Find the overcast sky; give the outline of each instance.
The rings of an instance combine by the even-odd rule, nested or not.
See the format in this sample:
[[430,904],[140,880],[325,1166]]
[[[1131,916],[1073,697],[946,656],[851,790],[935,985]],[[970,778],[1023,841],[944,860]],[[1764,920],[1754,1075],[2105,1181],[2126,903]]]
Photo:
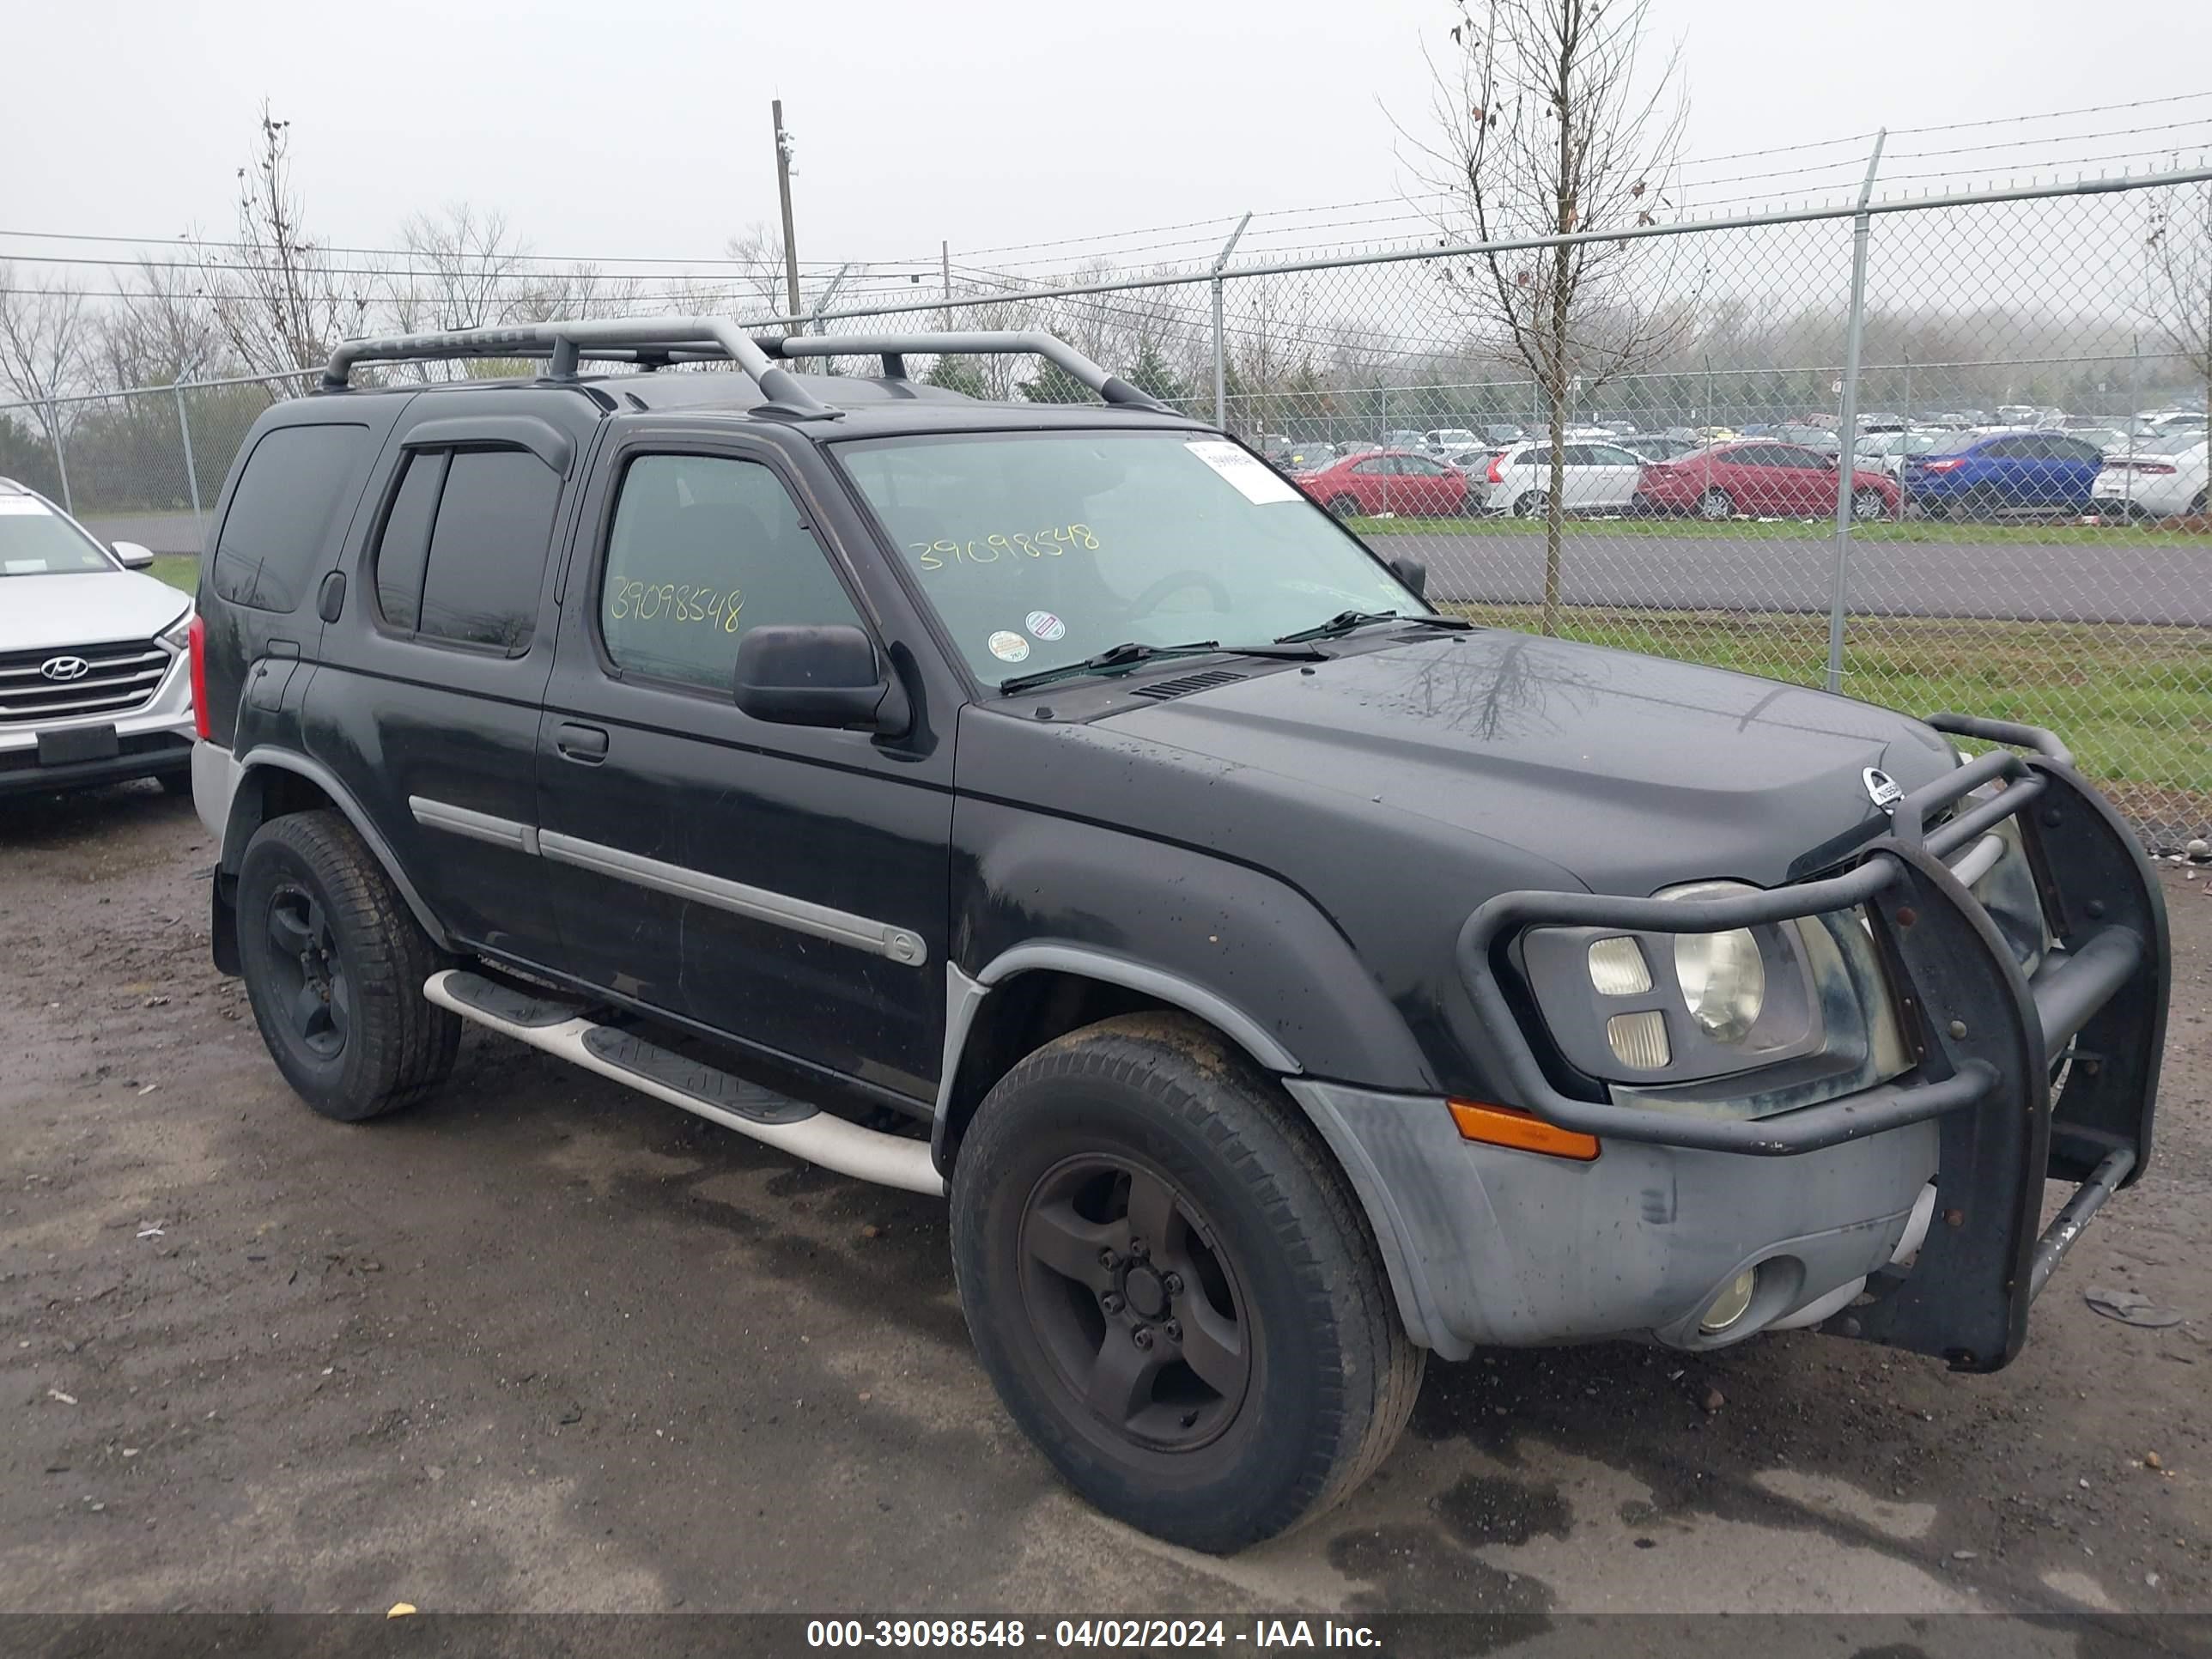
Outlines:
[[[9,9],[9,95],[0,102],[0,229],[158,236],[230,228],[234,172],[250,153],[260,100],[293,124],[295,182],[325,242],[388,246],[408,214],[459,201],[500,210],[541,254],[709,258],[734,231],[777,213],[768,100],[780,95],[798,141],[798,243],[807,260],[933,260],[943,237],[958,261],[1071,265],[1080,250],[1007,251],[1010,246],[1394,196],[1416,188],[1390,118],[1422,125],[1430,90],[1421,52],[1451,21],[1443,0],[1122,0],[1088,5],[950,0],[791,4],[365,0],[343,6],[237,0],[76,0]],[[2025,175],[2033,163],[2183,150],[2192,161],[2212,143],[2212,5],[2173,3],[2106,15],[2078,0],[1790,5],[1772,0],[1652,0],[1652,52],[1680,44],[1689,103],[1688,154],[1709,159],[1870,131],[2201,94],[2106,116],[1893,139],[1899,154],[2044,137],[2066,140],[1892,167]],[[1863,165],[1856,143],[1760,162],[1705,162],[1707,202],[1753,194],[1821,195]],[[1353,223],[1370,209],[1256,223],[1255,247],[1339,245],[1392,232]],[[1119,240],[1139,264],[1175,256],[1179,232]],[[0,254],[130,252],[0,238]],[[1810,158],[1832,170],[1795,179],[1722,181]]]

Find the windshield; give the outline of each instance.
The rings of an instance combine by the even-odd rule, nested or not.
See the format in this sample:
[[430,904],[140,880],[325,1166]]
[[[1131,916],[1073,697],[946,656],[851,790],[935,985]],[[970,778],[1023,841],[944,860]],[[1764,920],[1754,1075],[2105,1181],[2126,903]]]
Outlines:
[[1322,623],[1346,611],[1426,614],[1430,610],[1286,480],[1228,441],[1182,432],[1083,432],[866,440],[836,445],[833,452],[877,514],[968,665],[986,684],[1075,663],[1117,644],[1261,643]]
[[0,578],[52,574],[76,574],[113,571],[118,568],[97,543],[38,500],[27,496],[0,495]]

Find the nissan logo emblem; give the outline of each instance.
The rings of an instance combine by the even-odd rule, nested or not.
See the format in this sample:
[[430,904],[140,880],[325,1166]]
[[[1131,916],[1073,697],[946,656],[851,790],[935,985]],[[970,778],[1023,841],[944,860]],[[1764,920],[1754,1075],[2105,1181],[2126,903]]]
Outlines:
[[46,680],[57,682],[69,682],[81,678],[90,672],[90,664],[82,657],[64,655],[49,659],[41,665],[40,672]]

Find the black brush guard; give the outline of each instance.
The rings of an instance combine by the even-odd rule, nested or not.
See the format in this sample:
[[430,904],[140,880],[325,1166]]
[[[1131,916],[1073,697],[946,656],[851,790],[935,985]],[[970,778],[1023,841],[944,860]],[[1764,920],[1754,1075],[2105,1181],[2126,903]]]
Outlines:
[[[1897,803],[1888,834],[1867,842],[1843,872],[1745,895],[1681,901],[1545,891],[1506,892],[1479,907],[1462,927],[1457,945],[1460,972],[1524,1107],[1563,1127],[1601,1137],[1765,1157],[1790,1157],[1930,1118],[1941,1121],[1936,1217],[1914,1264],[1875,1275],[1866,1300],[1836,1315],[1824,1329],[1945,1358],[1955,1370],[1996,1370],[2023,1346],[2030,1305],[2096,1211],[2147,1168],[2166,1011],[2170,952],[2162,890],[2132,835],[2104,799],[2079,776],[2058,738],[2038,727],[1936,714],[1935,729],[2000,744]],[[1528,927],[1561,925],[1713,933],[1863,907],[1893,980],[1901,1026],[1918,1063],[1893,1083],[1759,1120],[1708,1119],[1566,1096],[1554,1089],[1499,985],[1513,938]],[[2009,817],[2017,820],[2057,947],[2027,976],[1981,906],[1943,861]],[[2050,1228],[2037,1231],[2046,1178],[2079,1183]],[[1930,818],[1994,782],[2003,787],[1931,829]]]

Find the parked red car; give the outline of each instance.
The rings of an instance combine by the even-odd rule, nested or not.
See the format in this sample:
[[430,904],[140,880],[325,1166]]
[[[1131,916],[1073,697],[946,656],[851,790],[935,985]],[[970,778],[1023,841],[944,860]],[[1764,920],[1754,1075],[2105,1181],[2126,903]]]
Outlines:
[[[1836,508],[1837,462],[1833,456],[1809,447],[1765,441],[1721,443],[1668,461],[1646,465],[1638,479],[1634,505],[1644,511],[1695,513],[1706,520],[1723,520],[1740,514],[1756,516],[1822,517],[1832,515]],[[1901,499],[1898,482],[1881,472],[1854,470],[1852,479],[1852,510],[1856,519],[1896,517]]]
[[1402,515],[1456,515],[1469,508],[1469,484],[1464,473],[1428,457],[1402,449],[1362,453],[1311,472],[1294,476],[1293,483],[1340,519],[1389,514]]

